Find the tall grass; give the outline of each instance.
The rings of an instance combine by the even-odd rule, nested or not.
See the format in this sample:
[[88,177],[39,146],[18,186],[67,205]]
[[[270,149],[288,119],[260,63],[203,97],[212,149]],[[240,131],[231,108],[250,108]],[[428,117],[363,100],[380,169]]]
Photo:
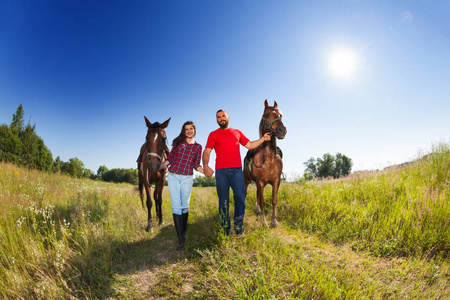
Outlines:
[[317,234],[338,244],[350,243],[355,250],[368,251],[376,256],[422,256],[447,258],[450,252],[450,150],[447,144],[439,144],[433,147],[433,152],[406,167],[393,170],[352,175],[344,179],[332,181],[311,181],[293,185],[285,185],[279,192],[279,217],[295,228]]
[[[155,228],[153,235],[144,231],[147,215],[141,205],[136,187],[126,184],[115,184],[73,178],[23,169],[0,162],[0,299],[157,299],[438,299],[450,297],[448,256],[450,248],[449,218],[450,148],[445,143],[433,146],[433,152],[406,167],[377,172],[356,173],[345,179],[284,183],[279,192],[278,216],[280,227],[273,229],[262,228],[253,211],[256,199],[255,187],[250,185],[245,222],[246,234],[242,237],[226,237],[220,233],[217,210],[217,195],[214,188],[194,188],[192,192],[187,244],[184,251],[175,251],[176,238],[171,219],[171,209],[167,188],[163,194],[163,214],[167,225]],[[266,188],[266,199],[270,198],[271,188]],[[271,205],[267,200],[266,213],[270,213]]]
[[396,259],[384,260],[375,259],[369,255],[358,254],[346,248],[336,248],[324,244],[314,237],[283,229],[272,230],[251,228],[252,229],[245,239],[231,239],[215,248],[200,252],[201,256],[199,261],[203,276],[199,277],[196,291],[183,296],[192,299],[348,299],[444,299],[449,296],[448,279],[439,272],[448,272],[448,267],[419,260],[407,261]]
[[64,176],[44,173],[23,169],[7,164],[0,164],[0,191],[1,203],[0,234],[1,238],[0,251],[0,274],[2,278],[0,282],[0,296],[5,299],[10,298],[20,299],[29,298],[69,298],[74,297],[87,298],[100,297],[104,291],[105,280],[111,280],[111,263],[113,259],[114,243],[128,238],[129,228],[139,227],[138,218],[131,218],[126,216],[142,215],[139,204],[134,203],[137,199],[129,185],[114,185],[88,180],[79,180]]
[[[114,286],[118,274],[127,273],[130,269],[140,269],[144,266],[164,263],[180,258],[179,253],[167,251],[175,245],[175,230],[171,228],[172,222],[170,199],[166,188],[163,193],[163,216],[166,223],[166,227],[157,227],[152,235],[144,230],[147,218],[147,208],[142,208],[137,188],[128,184],[116,184],[86,179],[76,179],[63,175],[43,173],[18,167],[10,164],[0,163],[0,277],[0,299],[94,299],[125,295],[135,299],[136,294],[128,295],[128,291],[118,291]],[[193,189],[191,204],[200,209],[191,209],[189,226],[190,236],[186,248],[202,249],[218,243],[214,235],[218,232],[216,219],[217,217],[215,201],[211,201],[215,193],[211,188]],[[152,207],[152,217],[156,219],[154,206]],[[164,257],[163,261],[158,261],[162,253]]]

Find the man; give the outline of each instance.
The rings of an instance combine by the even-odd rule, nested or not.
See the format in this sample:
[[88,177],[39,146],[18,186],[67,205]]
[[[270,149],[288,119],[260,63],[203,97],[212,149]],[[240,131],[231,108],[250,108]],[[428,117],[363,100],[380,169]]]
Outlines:
[[243,220],[245,213],[245,184],[243,175],[239,143],[250,150],[255,149],[265,141],[269,141],[271,138],[270,133],[267,133],[257,141],[250,141],[240,130],[228,127],[230,118],[225,110],[219,110],[216,114],[217,122],[220,128],[210,133],[202,157],[205,177],[211,177],[214,172],[208,165],[211,151],[214,149],[216,153],[216,160],[215,164],[216,174],[216,188],[219,199],[219,212],[221,224],[227,235],[229,235],[231,230],[229,211],[229,187],[233,190],[235,205],[234,219],[235,233],[239,235],[243,233]]

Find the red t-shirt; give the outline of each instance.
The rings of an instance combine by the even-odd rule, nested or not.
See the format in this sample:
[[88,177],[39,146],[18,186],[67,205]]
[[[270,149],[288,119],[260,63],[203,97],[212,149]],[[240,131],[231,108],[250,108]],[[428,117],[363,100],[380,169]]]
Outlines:
[[205,148],[214,149],[216,153],[215,169],[232,168],[242,168],[242,164],[241,160],[239,144],[244,146],[250,141],[240,130],[232,128],[220,129],[220,128],[210,133]]

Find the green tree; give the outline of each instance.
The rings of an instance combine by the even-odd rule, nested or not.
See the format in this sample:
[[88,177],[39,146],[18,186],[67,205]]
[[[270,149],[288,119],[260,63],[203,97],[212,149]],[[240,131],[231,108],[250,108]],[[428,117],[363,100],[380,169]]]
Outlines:
[[53,163],[52,171],[55,173],[63,172],[62,171],[64,165],[64,162],[61,160],[59,156],[57,156],[57,157]]
[[342,153],[337,153],[336,156],[335,161],[335,165],[334,178],[339,178],[346,175],[350,174],[352,165],[352,160],[346,156],[341,154]]
[[13,134],[20,136],[22,133],[24,129],[24,118],[23,120],[24,114],[24,110],[22,104],[20,104],[16,111],[16,114],[13,114],[13,118],[11,124],[10,123],[10,128]]
[[7,161],[15,164],[19,164],[22,152],[22,143],[18,135],[15,135],[7,125],[3,124],[4,125],[0,125],[0,146],[2,146],[0,157],[0,161]]
[[316,161],[312,156],[308,161],[304,162],[304,164],[306,167],[304,174],[305,179],[310,180],[317,177],[318,175],[318,173]]
[[344,155],[342,155],[342,159],[343,163],[341,170],[341,172],[342,176],[346,176],[350,174],[351,172],[353,163],[351,159],[348,157]]
[[31,168],[46,171],[50,171],[52,167],[53,161],[52,155],[49,149],[45,145],[44,141],[36,133],[36,125],[31,125],[29,122],[24,129],[24,110],[21,103],[13,116],[10,126],[2,125],[0,129],[0,143],[3,147],[3,151],[0,155],[0,159]]
[[76,157],[75,158],[71,158],[69,159],[69,163],[67,163],[67,167],[65,163],[64,165],[64,168],[70,176],[80,178],[84,177],[84,166],[83,162]]
[[324,154],[322,158],[317,158],[317,163],[318,177],[325,178],[333,176],[335,167],[334,163],[334,159],[333,155],[332,155],[328,153]]
[[317,160],[311,157],[308,161],[304,162],[306,168],[304,172],[304,177],[306,180],[310,180],[314,178],[325,178],[329,177],[338,178],[350,174],[352,166],[352,160],[346,156],[338,152],[335,157],[329,153],[325,153],[322,158],[317,158]]
[[129,168],[131,169],[126,169],[122,179],[122,182],[126,182],[135,185],[137,185],[139,180],[136,170],[133,168]]
[[70,164],[71,163],[67,162],[62,161],[61,172],[63,174],[70,175]]
[[110,170],[104,165],[103,165],[99,167],[97,171],[97,176],[98,178],[103,180],[103,174],[104,174]]
[[46,146],[44,143],[43,139],[38,136],[38,155],[36,164],[38,169],[44,171],[51,171],[52,169],[53,161],[53,157],[51,152]]
[[122,182],[124,175],[124,173],[122,169],[115,168],[103,173],[102,179],[105,181],[109,182],[113,182],[117,183]]
[[215,177],[197,176],[196,176],[193,181],[193,186],[196,187],[205,187],[216,186],[216,184]]
[[94,175],[93,171],[89,170],[91,169],[84,168],[83,171],[83,177],[93,179],[95,179],[95,175]]
[[36,161],[39,154],[38,143],[38,138],[35,132],[35,125],[31,126],[29,122],[23,132],[22,137],[21,135],[22,147],[21,164],[27,167],[36,169],[37,165]]

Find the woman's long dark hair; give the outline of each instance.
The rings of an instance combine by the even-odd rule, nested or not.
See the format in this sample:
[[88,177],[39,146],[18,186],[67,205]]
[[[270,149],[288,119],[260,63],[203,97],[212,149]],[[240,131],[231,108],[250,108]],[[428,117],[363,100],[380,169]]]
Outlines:
[[174,139],[172,143],[172,147],[176,147],[182,143],[186,141],[185,126],[190,125],[192,125],[194,129],[194,137],[196,133],[196,127],[193,121],[188,121],[183,124],[180,134]]

